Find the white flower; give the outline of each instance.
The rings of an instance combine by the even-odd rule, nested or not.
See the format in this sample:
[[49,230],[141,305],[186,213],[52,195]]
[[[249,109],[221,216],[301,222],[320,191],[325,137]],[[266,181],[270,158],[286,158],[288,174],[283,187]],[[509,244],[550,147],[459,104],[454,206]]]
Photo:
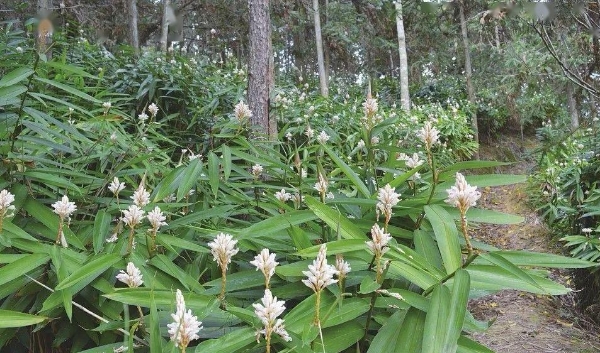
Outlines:
[[15,195],[4,189],[0,192],[0,219],[2,218],[8,213],[13,210],[14,210],[14,206],[10,204],[14,203],[15,197]]
[[124,210],[123,213],[122,221],[128,226],[132,228],[139,224],[143,220],[145,211],[144,211],[139,207],[136,205],[130,205],[127,210]]
[[197,317],[192,314],[191,310],[186,310],[184,298],[180,290],[177,288],[176,297],[176,312],[170,315],[174,321],[167,325],[171,341],[173,341],[178,348],[184,348],[188,346],[190,342],[199,338],[198,333],[202,328],[202,322],[198,321]]
[[317,141],[322,144],[325,144],[330,138],[330,137],[325,131],[321,131],[317,138]]
[[589,234],[593,232],[593,229],[591,228],[585,228],[581,229],[581,232],[585,234]]
[[341,118],[337,115],[335,115],[331,118],[331,122],[334,124],[338,123],[340,119]]
[[110,136],[110,140],[113,142],[115,142],[117,140],[117,136],[116,132],[112,132]]
[[345,278],[347,275],[351,270],[351,268],[348,262],[344,260],[343,255],[339,254],[337,255],[336,256],[336,263],[335,267],[338,272],[338,278]]
[[121,181],[117,178],[119,177],[114,177],[113,181],[109,184],[108,188],[114,195],[118,195],[120,191],[122,191],[125,187],[125,183],[119,182]]
[[363,139],[361,139],[357,144],[357,149],[361,150],[365,148],[366,145]]
[[238,121],[242,121],[253,116],[253,114],[248,105],[246,105],[243,101],[239,100],[241,101],[235,106],[234,110],[234,114]]
[[142,113],[138,115],[138,119],[140,123],[141,124],[143,125],[148,120],[149,116],[144,112],[142,112]]
[[319,193],[324,195],[327,193],[328,187],[328,181],[324,178],[322,174],[319,173],[318,177],[318,181],[315,183],[314,188],[315,190],[319,191]]
[[467,211],[469,207],[476,205],[477,200],[481,197],[481,193],[477,191],[477,187],[469,185],[465,178],[462,174],[457,172],[456,175],[456,180],[455,184],[451,188],[446,190],[448,194],[448,198],[444,201],[456,207],[464,214]]
[[307,126],[305,133],[305,134],[310,140],[314,135],[314,130],[309,126]]
[[23,53],[23,48],[21,47],[17,47],[15,48],[18,53]]
[[308,175],[306,170],[305,168],[301,168],[301,172],[300,174],[302,178],[303,179],[307,178],[307,174]]
[[61,219],[68,219],[72,213],[76,211],[77,208],[74,202],[70,202],[68,196],[64,195],[61,200],[56,202],[51,205],[54,209],[54,213],[58,214]]
[[332,192],[328,192],[326,195],[326,199],[334,199],[335,197],[335,196]]
[[126,284],[131,288],[140,287],[143,283],[142,275],[139,269],[132,262],[128,262],[126,272],[122,270],[117,274],[116,279]]
[[149,204],[150,200],[150,193],[146,191],[144,187],[144,183],[142,181],[139,186],[134,193],[131,198],[133,200],[134,204],[140,207],[143,207]]
[[375,145],[379,144],[380,140],[378,136],[373,136],[371,139],[371,145]]
[[274,195],[279,201],[284,202],[285,202],[291,199],[292,195],[289,193],[284,190],[286,189],[281,189],[281,191],[276,192]]
[[293,136],[291,133],[292,132],[287,132],[285,135],[286,139],[289,141],[291,141]]
[[202,158],[202,154],[194,154],[193,151],[192,151],[188,149],[187,151],[189,151],[188,160],[191,161],[196,159],[200,159]]
[[212,28],[210,31],[211,34],[214,35],[217,33],[216,29]]
[[153,118],[155,118],[159,110],[159,109],[155,103],[151,103],[147,108],[147,109],[150,113]]
[[254,164],[256,165],[252,166],[252,174],[257,178],[262,174],[263,170],[263,166],[259,164]]
[[424,161],[419,159],[419,155],[417,153],[413,153],[412,157],[408,157],[406,160],[406,165],[407,167],[412,169],[418,167],[424,163]]
[[277,297],[274,297],[269,289],[266,289],[264,295],[261,299],[262,304],[258,303],[252,304],[255,309],[255,313],[264,325],[264,328],[258,332],[266,337],[270,336],[273,332],[278,334],[286,341],[290,341],[291,339],[283,324],[283,320],[277,318],[285,311],[285,301],[277,301]]
[[102,106],[104,110],[104,114],[106,114],[110,109],[112,105],[110,101],[109,101],[102,103]]
[[369,96],[363,104],[363,109],[366,116],[371,116],[378,112],[378,104],[376,99],[370,97]]
[[238,253],[239,249],[235,247],[237,242],[230,234],[219,233],[213,241],[208,243],[208,245],[211,249],[214,259],[222,269],[227,269],[228,265],[231,261],[232,256]]
[[250,261],[250,264],[256,266],[256,269],[261,271],[264,275],[267,283],[269,283],[271,278],[275,272],[275,268],[279,263],[275,261],[276,255],[275,253],[270,253],[268,249],[262,249],[261,253],[255,256],[253,261]]
[[168,224],[165,222],[166,218],[166,217],[158,206],[156,206],[153,210],[148,213],[147,218],[151,225],[153,230],[159,231],[158,230],[161,226],[165,226]]
[[385,187],[379,189],[378,194],[378,202],[376,206],[378,211],[384,214],[386,218],[386,223],[388,222],[392,214],[392,208],[397,205],[400,200],[400,194],[396,193],[394,189],[388,184],[386,184]]
[[106,240],[107,243],[114,243],[118,241],[118,235],[116,231],[115,233],[111,234],[112,235],[108,238]]
[[336,283],[338,280],[333,279],[333,276],[338,274],[338,272],[334,266],[327,264],[326,253],[327,249],[326,244],[322,244],[319,250],[317,257],[309,267],[308,265],[309,271],[303,271],[303,274],[309,278],[301,281],[307,286],[317,293],[329,285]]
[[366,242],[369,249],[373,252],[376,257],[380,257],[389,250],[388,244],[391,239],[390,233],[385,233],[383,228],[381,228],[376,224],[374,224],[371,230],[372,240]]
[[417,136],[420,140],[426,144],[426,148],[429,149],[434,145],[439,143],[439,131],[434,127],[432,125],[430,121],[425,123],[424,127],[417,132]]

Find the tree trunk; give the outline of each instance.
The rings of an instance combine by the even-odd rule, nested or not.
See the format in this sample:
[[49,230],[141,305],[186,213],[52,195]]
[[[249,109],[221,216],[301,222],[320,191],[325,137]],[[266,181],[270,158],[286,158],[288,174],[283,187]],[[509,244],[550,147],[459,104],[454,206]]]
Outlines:
[[579,117],[578,113],[576,100],[575,98],[573,84],[569,81],[566,88],[568,109],[571,120],[571,126],[573,130],[577,129],[579,126]]
[[[324,48],[324,56],[325,74],[326,82],[329,82],[330,72],[330,51],[329,46],[327,43],[327,39],[326,37]],[[325,12],[324,17],[324,23],[326,27],[329,19],[329,11],[328,13],[329,5],[329,0],[325,0],[324,5]]]
[[[459,10],[461,30],[462,37],[464,49],[465,61],[465,68],[467,91],[468,99],[471,104],[475,105],[475,96],[474,89],[472,81],[472,72],[470,52],[470,46],[468,36],[467,25],[465,17],[464,8],[464,0],[460,0],[459,3]],[[479,141],[478,124],[476,115],[472,117],[472,127],[474,131],[474,140],[478,143]],[[478,158],[478,153],[476,153],[476,158]]]
[[328,86],[325,68],[324,58],[322,37],[321,28],[319,6],[319,0],[313,0],[314,25],[315,31],[316,43],[317,51],[318,67],[320,86],[321,95],[327,98],[328,94]]
[[163,0],[163,13],[161,25],[161,29],[160,46],[162,52],[166,52],[167,50],[168,39],[169,17],[169,12],[170,0]]
[[134,50],[136,56],[138,56],[140,47],[139,41],[138,26],[138,19],[137,0],[129,0],[129,6],[128,10],[129,14],[129,32],[130,42]]
[[409,85],[408,78],[408,67],[406,45],[406,40],[403,21],[402,5],[401,0],[395,0],[396,14],[396,20],[398,39],[398,44],[400,64],[400,82],[401,104],[401,108],[406,111],[409,111],[410,107]]
[[248,105],[253,114],[250,120],[253,131],[253,137],[264,137],[269,131],[269,85],[270,81],[269,74],[270,60],[269,55],[271,51],[270,46],[270,31],[269,0],[248,0],[250,18],[248,63],[249,67],[248,94]]
[[51,10],[50,9],[50,0],[37,0],[37,6],[38,14],[40,18],[40,23],[39,21],[36,41],[38,52],[46,55],[47,60],[52,60],[52,52],[51,48],[53,31],[53,26],[51,20],[49,19]]

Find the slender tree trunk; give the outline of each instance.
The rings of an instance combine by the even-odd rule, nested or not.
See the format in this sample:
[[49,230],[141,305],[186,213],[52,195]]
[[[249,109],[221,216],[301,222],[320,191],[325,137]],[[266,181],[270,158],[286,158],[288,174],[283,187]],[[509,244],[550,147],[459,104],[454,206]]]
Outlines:
[[138,19],[137,0],[129,0],[129,6],[128,10],[129,14],[129,32],[130,42],[134,50],[136,56],[138,56],[140,47],[139,41],[138,26]]
[[402,5],[401,0],[395,0],[396,16],[396,20],[398,39],[398,46],[400,62],[400,82],[401,104],[401,108],[407,112],[410,108],[409,83],[408,78],[408,67],[406,45],[406,40],[403,21]]
[[[472,81],[472,71],[470,51],[470,46],[468,36],[467,25],[465,17],[464,8],[464,0],[460,0],[459,3],[459,10],[461,30],[462,37],[464,49],[465,61],[465,68],[467,91],[468,99],[471,104],[475,105],[475,96],[474,89]],[[472,127],[474,131],[474,138],[475,142],[479,143],[479,137],[477,117],[476,115],[472,117]],[[478,158],[478,153],[476,153],[476,158]]]
[[328,86],[325,68],[324,58],[322,37],[321,28],[319,6],[319,0],[313,0],[313,4],[314,22],[316,42],[317,51],[318,67],[320,86],[321,95],[327,98],[328,94]]
[[[329,82],[330,72],[330,52],[329,47],[327,44],[327,40],[325,40],[324,47],[324,56],[325,72],[326,82]],[[325,0],[324,5],[325,12],[324,17],[324,23],[326,27],[329,19],[329,0]]]
[[567,98],[568,109],[571,120],[571,126],[573,130],[577,129],[579,126],[579,117],[578,113],[576,100],[575,98],[573,84],[569,81],[566,88]]
[[51,20],[49,19],[50,13],[50,0],[37,0],[37,6],[38,14],[40,18],[40,23],[39,21],[36,42],[39,53],[46,55],[47,60],[52,60],[52,51],[50,48],[52,43],[53,27]]
[[169,12],[170,0],[163,0],[163,13],[161,25],[161,30],[160,45],[161,51],[166,52],[167,50],[168,39],[169,17]]
[[275,66],[273,49],[272,38],[272,30],[271,25],[270,18],[269,16],[268,23],[268,33],[269,57],[268,80],[268,93],[267,91],[268,99],[267,109],[268,127],[268,132],[269,140],[273,141],[277,141],[278,130],[277,121],[276,117],[271,117],[269,112],[270,96],[271,92],[273,92],[275,87],[275,73],[274,75]]
[[270,80],[269,75],[270,61],[269,54],[271,53],[270,44],[270,31],[269,0],[248,0],[250,21],[249,37],[250,39],[248,56],[249,70],[248,93],[248,101],[249,107],[253,114],[250,121],[253,129],[253,137],[264,137],[269,131],[269,86]]

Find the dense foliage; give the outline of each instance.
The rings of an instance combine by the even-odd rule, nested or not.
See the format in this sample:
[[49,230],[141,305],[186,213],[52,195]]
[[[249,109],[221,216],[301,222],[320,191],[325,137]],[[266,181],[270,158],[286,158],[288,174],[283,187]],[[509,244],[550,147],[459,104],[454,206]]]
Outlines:
[[[282,352],[490,352],[468,337],[470,332],[487,329],[489,323],[476,321],[466,308],[469,299],[509,288],[543,294],[564,294],[570,290],[546,278],[548,267],[589,267],[592,263],[554,255],[517,251],[503,251],[470,238],[468,223],[517,223],[522,218],[473,207],[480,195],[474,188],[522,182],[524,175],[467,175],[466,181],[458,171],[502,165],[496,162],[466,161],[477,147],[470,142],[468,106],[462,100],[422,103],[409,114],[364,93],[362,89],[340,84],[328,100],[317,96],[312,80],[298,77],[278,84],[272,106],[281,130],[277,141],[249,139],[248,111],[242,103],[246,69],[232,58],[223,63],[200,56],[148,53],[135,62],[127,55],[113,55],[86,41],[55,44],[58,52],[52,61],[37,53],[23,32],[7,25],[0,41],[0,153],[4,156],[0,169],[0,211],[0,346],[13,350],[91,352],[119,351],[122,347],[135,351],[260,352],[273,348]],[[263,308],[274,306],[268,320]],[[182,321],[190,331],[179,332]]]

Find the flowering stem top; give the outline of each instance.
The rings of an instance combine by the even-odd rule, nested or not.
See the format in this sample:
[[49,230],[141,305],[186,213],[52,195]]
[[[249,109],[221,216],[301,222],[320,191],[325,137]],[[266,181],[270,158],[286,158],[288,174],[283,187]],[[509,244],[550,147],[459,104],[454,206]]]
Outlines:
[[220,268],[222,273],[221,288],[219,299],[223,300],[225,296],[226,280],[226,273],[228,265],[231,261],[232,256],[238,253],[239,249],[235,247],[237,243],[237,240],[234,240],[232,236],[228,234],[223,233],[219,233],[213,241],[208,243],[214,258]]
[[474,252],[469,238],[467,226],[466,212],[471,206],[475,206],[477,201],[481,197],[481,193],[477,191],[477,187],[469,185],[463,175],[457,172],[456,175],[456,182],[451,188],[446,190],[449,197],[444,201],[451,205],[458,208],[461,216],[461,229],[465,239],[467,250],[469,256]]

